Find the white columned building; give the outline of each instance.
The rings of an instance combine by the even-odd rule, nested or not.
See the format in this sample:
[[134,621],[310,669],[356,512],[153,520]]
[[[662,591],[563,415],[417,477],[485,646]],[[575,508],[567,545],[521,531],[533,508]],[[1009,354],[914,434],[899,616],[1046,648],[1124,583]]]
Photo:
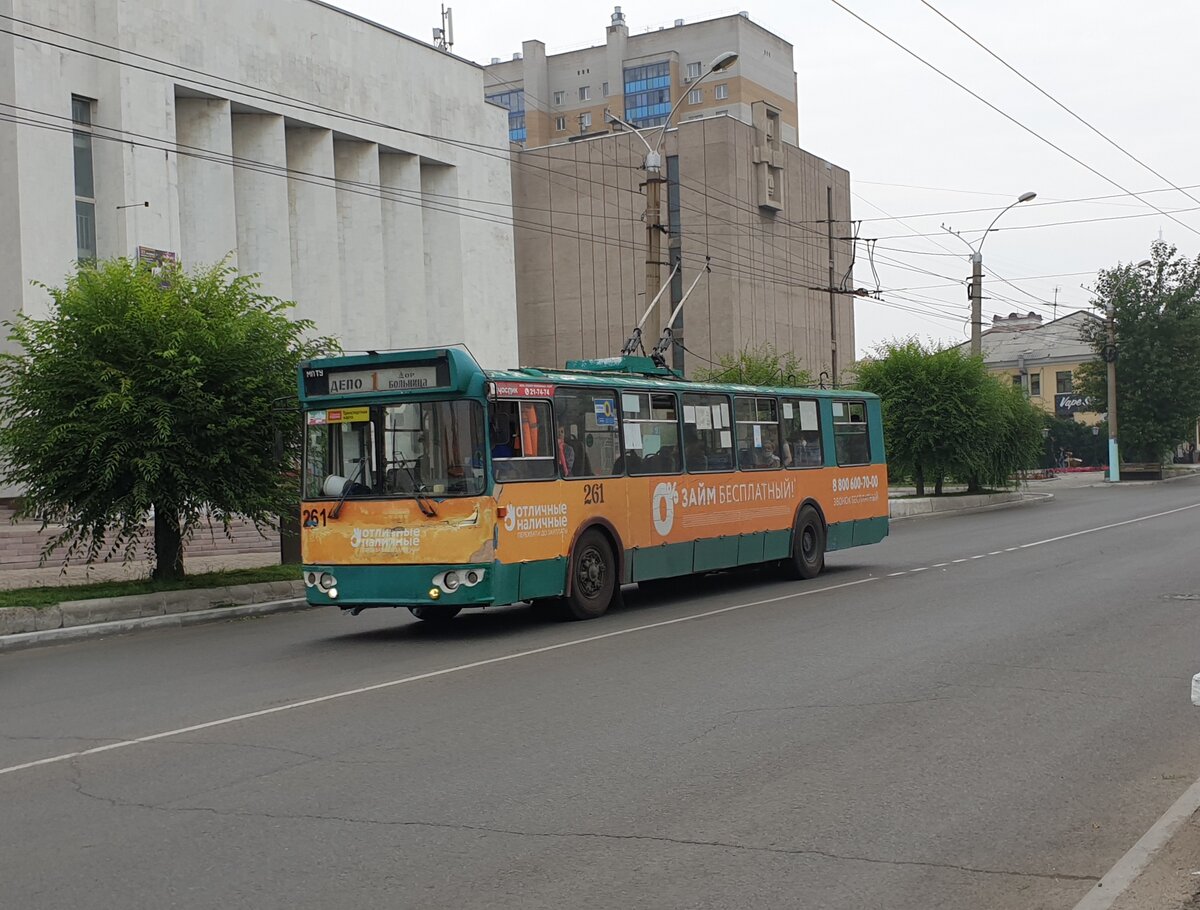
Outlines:
[[517,346],[508,113],[484,100],[484,70],[468,61],[314,0],[0,0],[0,39],[0,319],[46,314],[49,297],[32,282],[60,284],[78,258],[167,255],[189,268],[227,259],[242,271],[258,273],[266,292],[296,301],[298,313],[352,350],[465,343],[485,367],[516,365]]

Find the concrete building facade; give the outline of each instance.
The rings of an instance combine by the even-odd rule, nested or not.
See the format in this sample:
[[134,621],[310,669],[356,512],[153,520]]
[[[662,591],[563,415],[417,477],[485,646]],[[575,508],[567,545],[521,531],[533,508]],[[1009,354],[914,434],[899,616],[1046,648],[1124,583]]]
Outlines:
[[[682,264],[662,305],[673,307],[707,263],[711,271],[700,281],[673,327],[678,341],[667,362],[689,374],[729,354],[766,343],[796,355],[802,368],[828,381],[849,367],[854,355],[853,262],[849,172],[782,140],[779,109],[761,101],[753,103],[751,124],[727,115],[685,121],[666,132],[662,148],[665,177],[662,211],[669,232],[663,237],[661,274],[664,284],[674,261]],[[568,358],[615,356],[646,307],[646,236],[643,190],[645,145],[629,132],[617,132],[515,153],[513,173],[520,359],[528,365],[562,365]]]
[[[315,0],[0,0],[0,43],[0,286],[0,318],[45,314],[49,296],[30,282],[60,283],[77,258],[130,256],[176,259],[188,268],[227,259],[244,272],[258,272],[266,292],[297,301],[296,316],[311,319],[350,350],[463,343],[487,366],[509,366],[516,360],[515,289],[506,112],[484,101],[484,71],[478,66]],[[469,200],[488,200],[486,217]]]
[[[763,100],[779,111],[783,142],[798,144],[797,94],[792,45],[751,20],[746,13],[687,24],[678,19],[673,27],[632,34],[618,5],[606,30],[605,44],[547,56],[543,41],[524,40],[521,51],[505,62],[496,57],[487,68],[488,98],[510,110],[510,139],[531,149],[605,129],[606,108],[638,128],[662,125],[673,104],[681,102],[676,122],[724,114],[750,125],[753,121],[752,103]],[[699,82],[713,60],[725,51],[739,54],[732,68]]]

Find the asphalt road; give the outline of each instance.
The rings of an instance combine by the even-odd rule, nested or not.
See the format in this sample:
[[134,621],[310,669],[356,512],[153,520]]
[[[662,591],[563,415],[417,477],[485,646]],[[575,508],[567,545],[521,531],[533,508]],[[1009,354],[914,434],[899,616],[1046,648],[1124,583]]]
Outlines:
[[427,629],[400,612],[369,612],[355,619],[320,610],[0,654],[0,907],[255,908],[1071,908],[1200,774],[1199,713],[1189,704],[1189,679],[1200,667],[1200,478],[1166,484],[1062,490],[1052,503],[896,523],[885,544],[831,556],[828,574],[810,583],[786,583],[765,575],[710,578],[669,595],[628,594],[625,608],[589,624],[546,623],[519,607],[463,616],[448,630]]

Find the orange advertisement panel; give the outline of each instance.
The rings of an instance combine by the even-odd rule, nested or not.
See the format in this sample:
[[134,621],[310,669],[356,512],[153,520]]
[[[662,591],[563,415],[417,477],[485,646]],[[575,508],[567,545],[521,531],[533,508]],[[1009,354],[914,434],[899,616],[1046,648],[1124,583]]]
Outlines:
[[494,557],[495,506],[492,499],[484,496],[432,502],[435,515],[425,515],[415,500],[345,500],[336,520],[329,516],[337,503],[326,501],[301,504],[302,560],[307,564],[361,565],[445,564],[491,562]]
[[577,529],[586,519],[603,518],[615,528],[626,548],[693,541],[701,538],[791,529],[798,505],[806,499],[816,499],[830,524],[888,515],[886,465],[870,465],[861,467],[771,471],[728,474],[633,477],[533,483],[513,483],[497,486],[497,501],[505,513],[498,523],[498,558],[506,563],[566,556]]

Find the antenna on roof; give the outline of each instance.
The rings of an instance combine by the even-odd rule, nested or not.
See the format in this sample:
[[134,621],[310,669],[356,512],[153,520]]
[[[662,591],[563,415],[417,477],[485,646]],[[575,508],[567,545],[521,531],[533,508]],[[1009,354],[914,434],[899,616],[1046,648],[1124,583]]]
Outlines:
[[680,267],[680,262],[677,260],[667,280],[654,298],[636,326],[622,347],[621,354],[632,356],[642,347],[642,327],[662,296],[670,286],[673,278]]
[[433,28],[433,36],[434,44],[443,51],[452,51],[454,42],[453,31],[452,10],[443,4],[441,8],[441,18],[442,24],[441,28]]
[[[659,339],[651,353],[651,358],[658,367],[666,367],[665,356],[673,341],[673,331],[671,327],[692,292],[704,276],[711,271],[710,257],[706,256],[704,269],[696,278],[681,299],[667,321]],[[678,269],[678,260],[676,266]]]

